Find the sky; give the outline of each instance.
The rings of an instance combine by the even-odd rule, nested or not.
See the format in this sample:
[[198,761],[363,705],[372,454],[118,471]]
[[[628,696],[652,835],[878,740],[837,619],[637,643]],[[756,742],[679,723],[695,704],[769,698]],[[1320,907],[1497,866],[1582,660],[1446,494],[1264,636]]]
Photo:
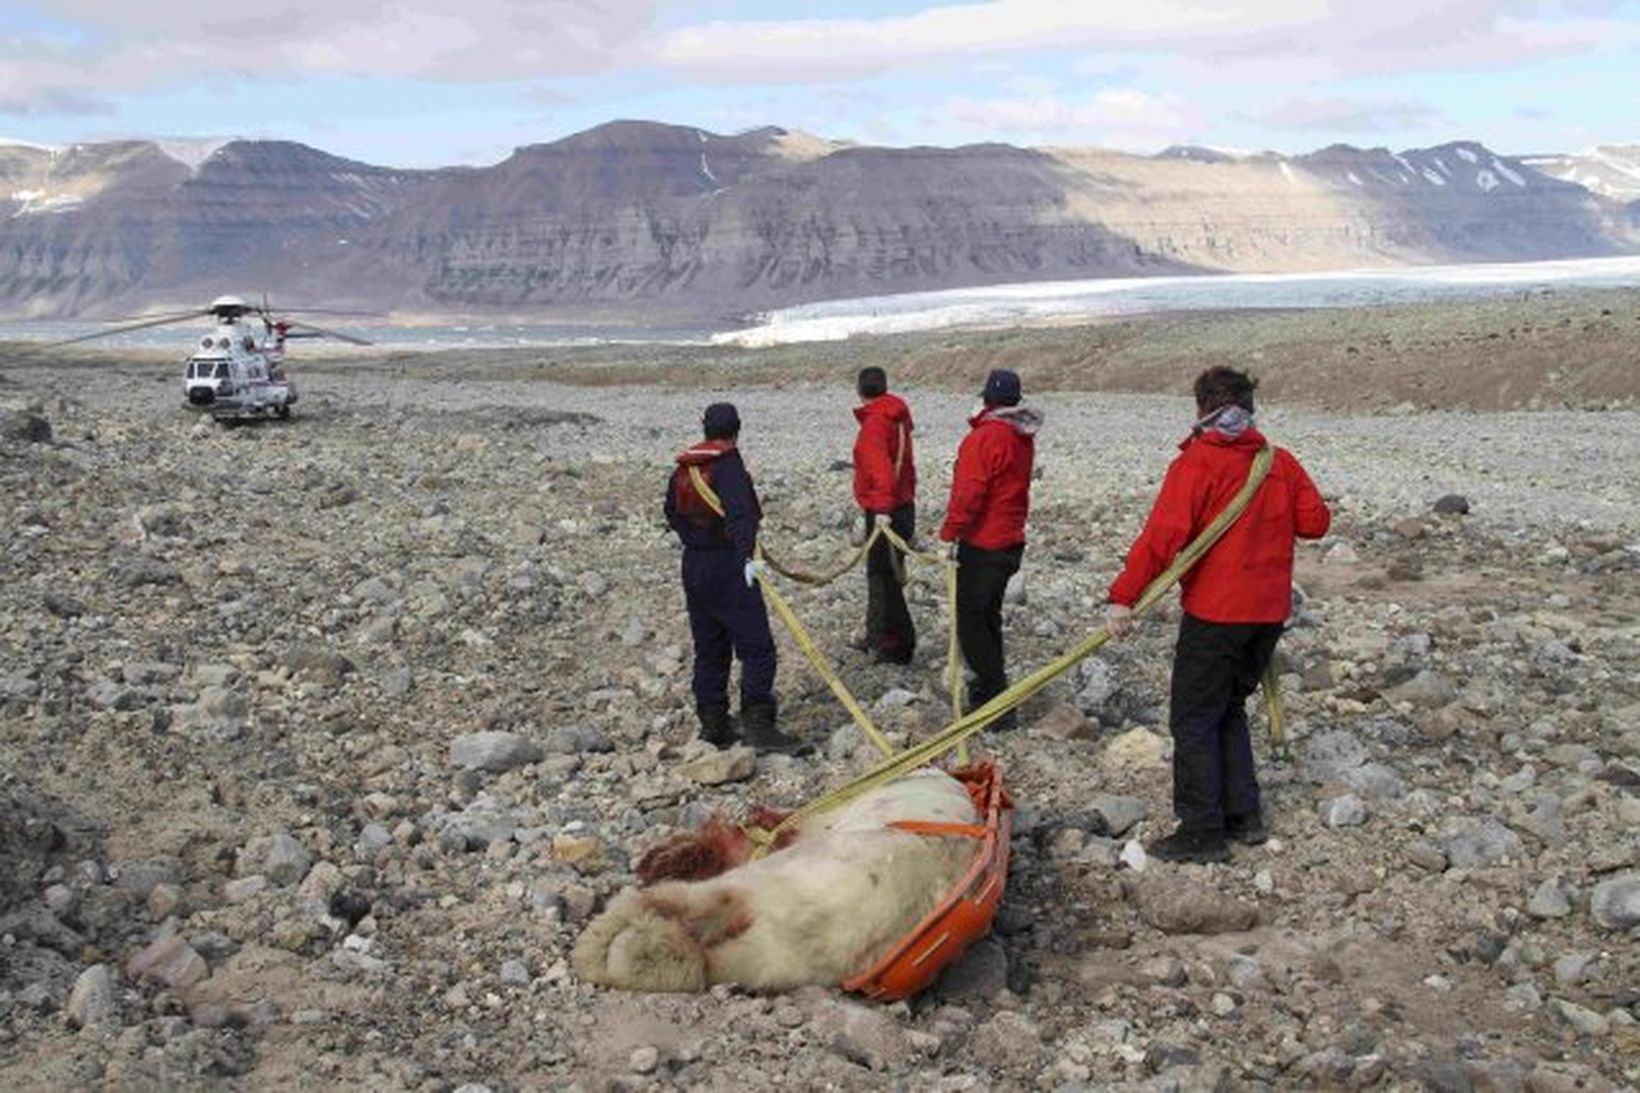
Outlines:
[[548,142],[614,119],[649,119],[727,134],[771,124],[836,140],[895,146],[1004,142],[1024,146],[1099,146],[1149,154],[1173,144],[1300,153],[1338,142],[1403,149],[1468,138],[1507,154],[1584,150],[1596,144],[1640,143],[1640,0],[991,0],[953,4],[930,0],[460,0],[284,0],[240,7],[213,0],[5,0],[0,5],[0,138],[54,146],[105,139],[288,138],[369,163],[409,167],[496,163],[520,145]]

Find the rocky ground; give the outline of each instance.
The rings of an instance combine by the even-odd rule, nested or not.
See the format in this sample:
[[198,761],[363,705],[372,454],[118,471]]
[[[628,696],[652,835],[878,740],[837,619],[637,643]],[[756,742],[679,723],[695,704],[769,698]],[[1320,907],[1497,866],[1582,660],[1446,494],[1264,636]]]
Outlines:
[[[1295,756],[1285,764],[1259,749],[1276,839],[1218,868],[1144,863],[1127,847],[1168,829],[1166,617],[1029,703],[1018,732],[982,742],[1005,761],[1018,804],[1012,880],[995,933],[922,998],[883,1008],[823,989],[766,998],[723,989],[701,996],[627,996],[578,984],[567,965],[568,946],[645,848],[713,811],[803,801],[870,761],[834,700],[785,640],[780,683],[787,727],[822,746],[811,760],[708,753],[691,741],[687,629],[659,501],[669,459],[718,390],[557,384],[550,370],[481,372],[469,361],[353,361],[297,372],[305,397],[293,422],[225,429],[180,409],[173,365],[0,357],[0,1087],[755,1088],[1258,1088],[1613,1089],[1640,1083],[1640,479],[1640,415],[1631,410],[1364,414],[1273,404],[1266,431],[1301,455],[1336,508],[1332,535],[1300,552],[1301,605],[1281,654]],[[1190,415],[1180,398],[1060,392],[1045,395],[1031,549],[1007,613],[1012,664],[1040,664],[1098,622],[1103,592]],[[774,543],[815,562],[840,552],[849,505],[850,391],[783,365],[774,381],[736,392]],[[876,667],[844,649],[864,605],[860,577],[792,598],[859,695],[902,740],[941,726],[944,622],[932,573],[911,586],[922,646],[911,669]],[[969,394],[915,386],[925,535],[937,525]]]

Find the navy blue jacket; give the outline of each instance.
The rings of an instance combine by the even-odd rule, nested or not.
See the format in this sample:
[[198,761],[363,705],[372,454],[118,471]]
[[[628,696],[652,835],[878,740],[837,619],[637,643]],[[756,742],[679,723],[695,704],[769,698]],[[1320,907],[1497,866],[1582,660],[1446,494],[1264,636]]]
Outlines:
[[[667,523],[678,535],[686,549],[732,550],[742,564],[753,557],[761,519],[761,509],[754,486],[739,453],[734,447],[706,442],[692,447],[677,457],[678,465],[669,481],[664,506]],[[690,465],[699,466],[725,511],[721,517],[710,511],[694,492],[688,471]]]

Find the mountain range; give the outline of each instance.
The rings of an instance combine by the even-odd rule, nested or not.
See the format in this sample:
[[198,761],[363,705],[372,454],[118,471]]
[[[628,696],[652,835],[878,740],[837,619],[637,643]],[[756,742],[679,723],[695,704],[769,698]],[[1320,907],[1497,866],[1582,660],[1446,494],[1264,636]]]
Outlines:
[[494,166],[413,170],[367,165],[289,141],[232,141],[202,145],[131,141],[49,148],[0,143],[0,314],[37,317],[104,316],[150,307],[198,305],[224,292],[416,315],[643,321],[728,318],[800,302],[999,283],[1178,273],[1269,272],[1601,256],[1640,252],[1640,146],[1606,146],[1582,155],[1502,156],[1472,141],[1402,152],[1337,145],[1305,155],[1239,154],[1182,145],[1150,157],[1088,148],[860,147],[773,127],[732,135],[652,122],[614,122],[549,143],[522,147]]

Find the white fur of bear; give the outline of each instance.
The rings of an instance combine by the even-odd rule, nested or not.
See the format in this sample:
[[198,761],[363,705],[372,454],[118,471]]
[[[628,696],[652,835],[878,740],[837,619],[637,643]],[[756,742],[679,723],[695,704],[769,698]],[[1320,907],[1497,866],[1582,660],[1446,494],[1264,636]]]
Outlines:
[[912,820],[973,824],[980,820],[964,786],[941,771],[923,770],[867,793],[845,806],[802,822],[792,844],[703,881],[669,881],[622,891],[582,934],[573,953],[574,970],[584,980],[627,990],[698,991],[725,982],[755,989],[782,990],[808,984],[837,985],[869,968],[928,915],[971,866],[980,845],[973,837],[915,834],[887,826],[893,821]]

